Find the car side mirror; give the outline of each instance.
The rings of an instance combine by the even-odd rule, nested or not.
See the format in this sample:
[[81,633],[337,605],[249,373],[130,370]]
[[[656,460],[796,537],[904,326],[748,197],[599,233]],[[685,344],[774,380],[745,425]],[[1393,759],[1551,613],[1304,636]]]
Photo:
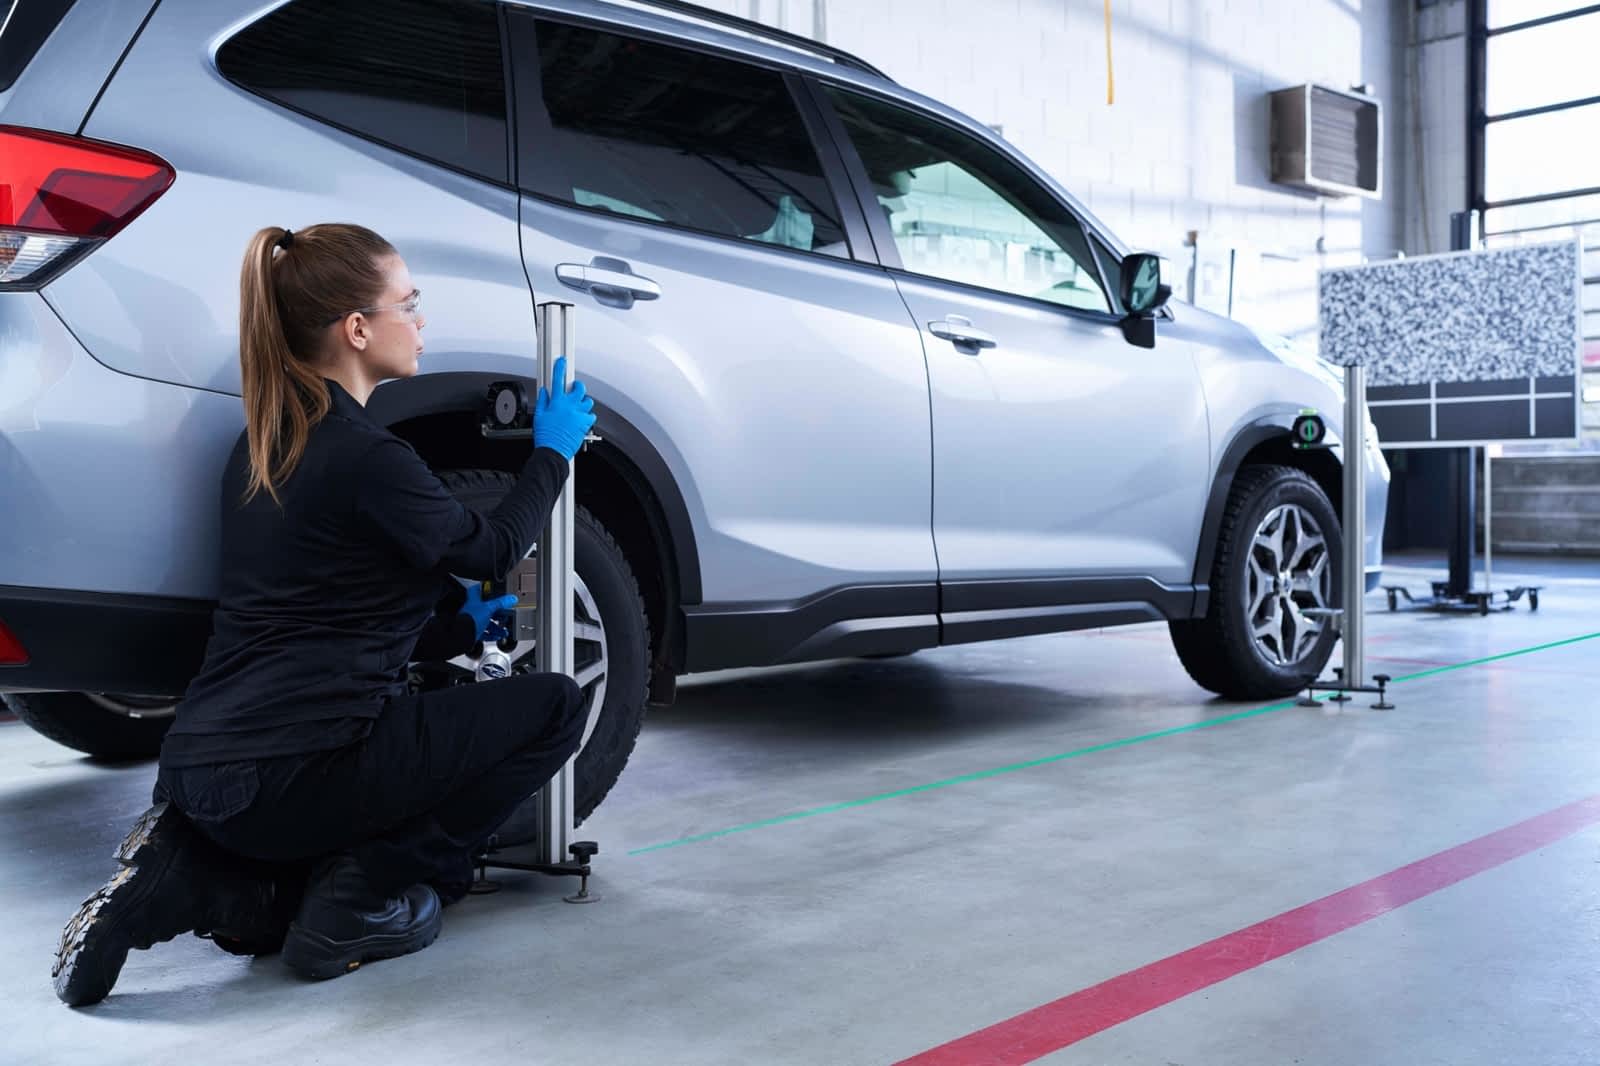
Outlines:
[[1159,257],[1150,253],[1132,253],[1123,260],[1121,269],[1122,301],[1130,314],[1150,314],[1166,303],[1171,293],[1170,287],[1161,283]]
[[1159,257],[1150,253],[1131,253],[1122,260],[1121,275],[1121,297],[1128,314],[1122,323],[1123,332],[1129,343],[1146,348],[1153,348],[1155,341],[1155,324],[1153,314],[1170,299],[1171,287],[1161,282]]

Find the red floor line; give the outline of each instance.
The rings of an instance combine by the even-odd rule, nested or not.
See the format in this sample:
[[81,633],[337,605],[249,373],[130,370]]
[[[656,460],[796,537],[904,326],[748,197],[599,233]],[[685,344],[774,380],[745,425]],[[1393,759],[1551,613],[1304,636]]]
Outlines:
[[[1531,666],[1521,660],[1514,662],[1502,662],[1474,663],[1474,669],[1495,672],[1512,672],[1522,675],[1539,675],[1555,677],[1566,677],[1595,678],[1593,672],[1536,666]],[[1456,663],[1418,658],[1368,655],[1366,659],[1370,662],[1394,663],[1427,667],[1450,667],[1460,665]]]
[[1600,795],[1593,795],[1478,838],[1198,946],[1095,985],[901,1061],[897,1066],[1019,1066],[1036,1060],[1183,997],[1373,919],[1416,900],[1557,841],[1600,821]]

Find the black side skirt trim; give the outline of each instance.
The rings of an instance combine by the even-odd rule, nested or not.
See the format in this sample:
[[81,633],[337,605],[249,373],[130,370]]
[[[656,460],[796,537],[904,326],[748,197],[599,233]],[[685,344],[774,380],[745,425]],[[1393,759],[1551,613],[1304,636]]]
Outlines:
[[688,673],[910,651],[937,646],[1099,627],[1196,617],[1197,589],[1192,585],[1168,586],[1149,578],[1105,578],[962,582],[838,588],[806,600],[779,605],[714,604],[684,607]]

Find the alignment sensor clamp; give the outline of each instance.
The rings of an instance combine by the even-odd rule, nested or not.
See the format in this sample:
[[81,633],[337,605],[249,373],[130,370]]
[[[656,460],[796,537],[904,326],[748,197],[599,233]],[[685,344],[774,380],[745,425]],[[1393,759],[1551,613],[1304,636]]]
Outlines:
[[1323,447],[1326,436],[1326,426],[1319,414],[1313,409],[1303,409],[1292,425],[1291,432],[1295,448],[1308,449]]
[[[519,381],[494,382],[489,386],[481,419],[480,430],[483,437],[491,439],[527,439],[532,429],[532,407],[526,387]],[[589,444],[604,439],[591,431],[585,437],[581,447],[586,451]]]
[[491,384],[488,389],[481,421],[481,434],[487,438],[526,438],[531,431],[532,423],[531,405],[526,387],[519,381],[503,381]]

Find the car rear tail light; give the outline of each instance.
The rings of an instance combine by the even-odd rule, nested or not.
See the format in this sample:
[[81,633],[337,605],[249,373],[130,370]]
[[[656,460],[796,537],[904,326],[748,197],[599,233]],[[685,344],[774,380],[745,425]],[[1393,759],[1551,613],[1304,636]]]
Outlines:
[[0,125],[0,291],[36,290],[130,223],[172,184],[176,172],[166,162],[147,152],[64,134]]
[[26,664],[31,657],[21,643],[4,624],[0,622],[0,665],[17,665]]

